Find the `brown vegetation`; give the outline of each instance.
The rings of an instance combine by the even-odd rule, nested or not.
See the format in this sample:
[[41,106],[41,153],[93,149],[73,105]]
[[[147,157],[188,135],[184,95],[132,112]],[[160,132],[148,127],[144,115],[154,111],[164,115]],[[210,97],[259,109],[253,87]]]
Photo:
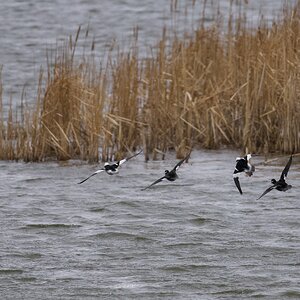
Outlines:
[[[143,147],[146,159],[153,159],[171,149],[175,149],[178,157],[182,157],[193,145],[213,149],[225,146],[243,149],[258,153],[279,152],[300,152],[300,5],[296,5],[292,10],[287,10],[282,18],[269,27],[262,20],[256,30],[249,28],[245,19],[241,18],[231,19],[226,35],[217,25],[208,28],[201,25],[193,36],[188,38],[169,37],[165,30],[154,54],[147,58],[140,59],[137,47],[133,47],[128,53],[120,53],[115,56],[110,56],[106,67],[98,70],[95,61],[90,57],[76,58],[74,54],[79,31],[74,42],[70,41],[62,50],[58,50],[54,63],[48,64],[47,77],[41,71],[38,95],[33,109],[23,105],[21,111],[9,110],[8,116],[4,117],[1,107],[0,136],[0,159],[38,161],[55,158],[61,160],[73,158],[91,161],[106,160],[120,157],[125,153]],[[45,91],[41,88],[46,80]],[[0,101],[2,88],[0,84]]]

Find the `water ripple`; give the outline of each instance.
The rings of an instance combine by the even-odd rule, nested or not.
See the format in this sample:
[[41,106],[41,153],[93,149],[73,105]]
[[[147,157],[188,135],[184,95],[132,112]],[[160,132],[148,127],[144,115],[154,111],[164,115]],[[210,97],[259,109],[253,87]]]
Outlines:
[[[146,299],[247,299],[251,298],[288,299],[297,298],[300,260],[299,256],[300,246],[298,190],[294,188],[280,197],[275,194],[256,202],[257,192],[265,187],[264,171],[258,172],[246,185],[249,191],[242,196],[236,192],[231,173],[237,153],[229,151],[194,151],[192,157],[193,167],[189,163],[181,167],[178,182],[142,193],[139,188],[152,180],[153,172],[174,163],[175,159],[171,161],[145,163],[137,158],[117,177],[102,177],[101,185],[96,181],[84,187],[78,186],[74,178],[79,176],[84,166],[59,167],[56,163],[40,164],[15,164],[1,163],[3,174],[10,174],[2,189],[0,199],[0,239],[1,277],[0,288],[12,299],[22,295],[24,299],[45,299],[45,295],[51,295],[52,299],[81,299],[85,298]],[[212,161],[218,161],[218,168],[209,171],[208,167]],[[212,177],[221,183],[217,188],[210,182]],[[50,178],[38,182],[31,179],[40,177]],[[294,171],[293,175],[296,180],[300,175]],[[203,172],[210,175],[203,178]]]
[[45,224],[28,224],[22,229],[30,229],[53,228],[76,228],[81,227],[81,225],[75,224],[61,224],[57,223],[49,224],[43,223]]

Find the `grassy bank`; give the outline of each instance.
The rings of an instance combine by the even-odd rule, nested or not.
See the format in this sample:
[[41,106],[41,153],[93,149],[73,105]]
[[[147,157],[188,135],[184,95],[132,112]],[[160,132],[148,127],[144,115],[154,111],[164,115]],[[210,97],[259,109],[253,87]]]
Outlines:
[[[67,160],[72,158],[92,161],[116,159],[128,152],[143,147],[146,159],[160,158],[168,150],[175,149],[178,157],[182,157],[192,146],[213,149],[224,147],[243,149],[258,153],[279,152],[283,153],[300,152],[300,4],[292,9],[283,10],[282,15],[271,27],[265,24],[263,18],[256,29],[250,28],[243,16],[230,19],[225,34],[224,29],[216,24],[206,28],[201,23],[193,36],[181,38],[163,29],[161,39],[146,58],[140,58],[138,47],[133,47],[126,53],[110,54],[104,66],[99,67],[92,54],[79,57],[75,56],[76,43],[80,30],[75,38],[58,49],[54,61],[50,61],[45,72],[41,71],[37,97],[33,107],[24,104],[16,112],[12,107],[4,117],[1,104],[0,159],[34,161],[43,161],[47,159]],[[0,84],[0,96],[3,89]]]

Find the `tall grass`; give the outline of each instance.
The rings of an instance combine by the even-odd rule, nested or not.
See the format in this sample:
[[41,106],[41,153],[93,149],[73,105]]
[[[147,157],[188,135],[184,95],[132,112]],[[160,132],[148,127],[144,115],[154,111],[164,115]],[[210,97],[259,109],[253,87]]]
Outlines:
[[281,152],[296,152],[300,150],[300,67],[300,3],[291,9],[286,9],[280,19],[270,27],[262,20],[256,29],[250,28],[245,17],[230,18],[226,34],[217,20],[214,26],[206,27],[200,24],[194,35],[184,38],[169,34],[164,27],[161,39],[146,58],[141,58],[137,44],[137,31],[133,45],[127,53],[118,52],[108,57],[106,66],[99,68],[92,55],[78,58],[75,54],[77,40],[80,33],[80,27],[74,41],[70,39],[62,48],[58,48],[54,61],[49,61],[46,72],[41,71],[37,96],[34,107],[29,108],[24,105],[21,111],[9,110],[8,117],[4,118],[1,104],[0,141],[0,158],[30,161],[42,161],[48,159],[67,160],[73,158],[91,161],[118,159],[127,153],[141,147],[144,149],[145,159],[157,159],[173,148],[180,158],[192,147],[202,147],[212,149],[227,147],[243,149],[258,153]]

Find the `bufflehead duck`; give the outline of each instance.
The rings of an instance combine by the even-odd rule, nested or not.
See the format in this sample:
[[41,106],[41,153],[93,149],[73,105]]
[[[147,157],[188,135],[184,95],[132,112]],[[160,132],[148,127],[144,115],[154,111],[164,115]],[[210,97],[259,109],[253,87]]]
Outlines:
[[175,166],[171,171],[167,170],[165,170],[165,175],[154,182],[150,185],[145,188],[141,189],[144,190],[145,190],[160,182],[165,179],[169,181],[174,181],[178,178],[177,171],[184,161],[185,161],[190,157],[191,151],[185,158],[178,162]]
[[241,158],[239,157],[236,158],[236,164],[235,169],[233,173],[233,178],[236,186],[240,193],[241,194],[243,194],[240,184],[239,180],[238,173],[245,172],[246,175],[250,177],[252,176],[255,170],[255,166],[254,166],[250,164],[251,154],[247,154],[247,155]]
[[96,171],[85,179],[78,183],[79,184],[81,184],[86,181],[93,176],[104,171],[108,174],[111,175],[113,175],[119,173],[119,168],[122,164],[140,154],[143,150],[140,150],[139,152],[127,158],[125,158],[116,162],[117,163],[111,163],[111,164],[107,162],[104,165],[104,167]]
[[279,191],[284,191],[284,192],[292,188],[292,186],[286,183],[285,178],[287,175],[292,162],[292,155],[291,155],[284,169],[281,174],[280,178],[277,182],[275,179],[271,179],[271,183],[274,184],[264,191],[264,193],[256,200],[258,200],[268,193],[272,190],[275,189]]

